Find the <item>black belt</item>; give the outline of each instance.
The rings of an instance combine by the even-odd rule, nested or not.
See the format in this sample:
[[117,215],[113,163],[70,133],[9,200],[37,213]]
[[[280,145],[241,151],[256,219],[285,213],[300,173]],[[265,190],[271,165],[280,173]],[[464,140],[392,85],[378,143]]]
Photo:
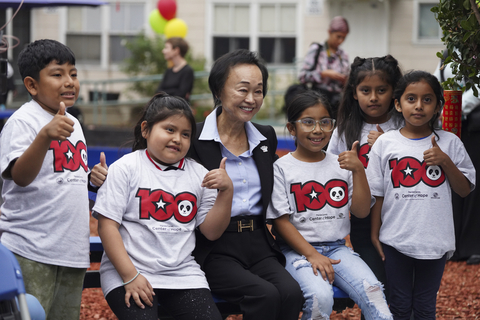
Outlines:
[[264,226],[263,220],[261,216],[240,216],[236,217],[232,217],[230,222],[228,226],[225,231],[226,232],[244,232],[253,231],[260,228]]

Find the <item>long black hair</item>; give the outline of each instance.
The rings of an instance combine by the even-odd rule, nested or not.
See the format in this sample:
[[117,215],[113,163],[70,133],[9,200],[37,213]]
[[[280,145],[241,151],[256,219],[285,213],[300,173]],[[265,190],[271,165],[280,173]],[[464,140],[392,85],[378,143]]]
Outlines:
[[191,124],[192,133],[190,138],[191,142],[195,135],[196,123],[194,116],[188,102],[182,98],[168,95],[164,92],[159,92],[145,105],[142,116],[134,128],[134,140],[132,150],[133,151],[147,148],[147,140],[143,137],[141,125],[145,120],[146,122],[145,130],[149,133],[155,124],[168,118],[175,115],[183,115],[188,119]]
[[[408,86],[413,83],[417,83],[421,81],[425,81],[432,89],[437,99],[437,103],[440,107],[437,113],[433,115],[432,119],[429,122],[429,126],[433,133],[438,136],[435,131],[435,126],[441,114],[442,109],[445,102],[443,93],[443,89],[440,83],[437,78],[428,72],[419,70],[413,70],[405,74],[398,82],[396,87],[394,91],[394,98],[399,104],[403,94]],[[403,119],[402,113],[396,112],[395,117]]]
[[[360,139],[362,127],[366,118],[364,112],[362,111],[358,102],[354,97],[357,87],[367,76],[378,75],[390,85],[394,91],[396,84],[403,75],[399,67],[398,61],[391,55],[382,57],[364,58],[356,57],[351,65],[351,69],[347,83],[344,88],[340,104],[337,118],[338,124],[337,128],[339,136],[344,134],[347,147],[349,150],[355,141]],[[388,112],[391,114],[396,113],[394,106],[394,100],[392,99]]]

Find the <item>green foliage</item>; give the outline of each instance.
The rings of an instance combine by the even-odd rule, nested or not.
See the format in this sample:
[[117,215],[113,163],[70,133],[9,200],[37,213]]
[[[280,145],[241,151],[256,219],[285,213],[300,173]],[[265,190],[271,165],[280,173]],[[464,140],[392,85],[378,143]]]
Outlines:
[[[450,64],[454,77],[448,79],[443,84],[444,88],[456,90],[460,89],[458,84],[465,80],[465,86],[461,89],[466,90],[473,88],[475,96],[479,96],[475,85],[480,85],[480,59],[476,59],[480,54],[480,24],[479,1],[469,0],[440,0],[438,4],[431,9],[435,14],[444,35],[442,39],[446,46],[448,51],[448,55],[444,64]],[[436,53],[439,58],[443,58],[443,53]]]
[[[167,70],[167,62],[164,58],[162,51],[165,43],[163,37],[157,36],[151,38],[141,33],[132,40],[127,40],[125,47],[131,52],[131,56],[123,61],[121,66],[121,70],[131,77],[138,77],[158,75],[162,75]],[[151,97],[155,92],[159,84],[159,80],[153,81],[134,81],[131,89],[144,96]],[[204,71],[205,59],[201,58],[193,58],[189,52],[185,57],[190,66],[196,71]],[[203,93],[208,92],[208,85],[204,79],[195,79],[193,93]]]

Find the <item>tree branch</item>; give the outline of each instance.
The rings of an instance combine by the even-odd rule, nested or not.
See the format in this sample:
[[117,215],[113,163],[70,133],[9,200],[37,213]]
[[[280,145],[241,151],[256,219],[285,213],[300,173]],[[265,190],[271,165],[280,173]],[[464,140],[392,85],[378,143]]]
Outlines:
[[479,24],[480,26],[480,14],[479,9],[477,5],[475,0],[470,0],[470,3],[473,11],[476,17],[477,21]]

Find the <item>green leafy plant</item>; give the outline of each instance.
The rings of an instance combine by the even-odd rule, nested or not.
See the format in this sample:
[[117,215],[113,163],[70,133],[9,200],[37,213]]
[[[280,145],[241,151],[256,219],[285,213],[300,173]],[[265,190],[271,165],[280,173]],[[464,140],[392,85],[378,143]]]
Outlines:
[[[140,77],[152,75],[161,75],[167,70],[167,62],[164,58],[162,51],[165,44],[163,37],[156,36],[152,38],[148,37],[145,34],[141,33],[132,40],[127,40],[125,44],[126,48],[130,51],[131,56],[125,59],[121,66],[121,70],[131,77]],[[154,81],[134,81],[131,89],[144,96],[152,97],[158,87],[159,81]],[[204,70],[205,58],[193,58],[189,51],[185,57],[190,66],[196,71]],[[194,85],[193,93],[203,93],[208,92],[208,85],[205,85],[203,79],[196,79]]]
[[[448,54],[443,65],[450,64],[454,77],[446,80],[443,84],[444,88],[449,89],[456,90],[460,89],[464,90],[473,89],[475,96],[478,96],[478,91],[475,85],[480,85],[480,59],[476,59],[480,54],[480,17],[479,6],[480,0],[440,0],[438,4],[432,8],[432,12],[434,12],[444,35],[441,40],[445,43]],[[437,56],[443,58],[443,53],[438,51]],[[461,89],[459,85],[464,80],[465,86]]]

